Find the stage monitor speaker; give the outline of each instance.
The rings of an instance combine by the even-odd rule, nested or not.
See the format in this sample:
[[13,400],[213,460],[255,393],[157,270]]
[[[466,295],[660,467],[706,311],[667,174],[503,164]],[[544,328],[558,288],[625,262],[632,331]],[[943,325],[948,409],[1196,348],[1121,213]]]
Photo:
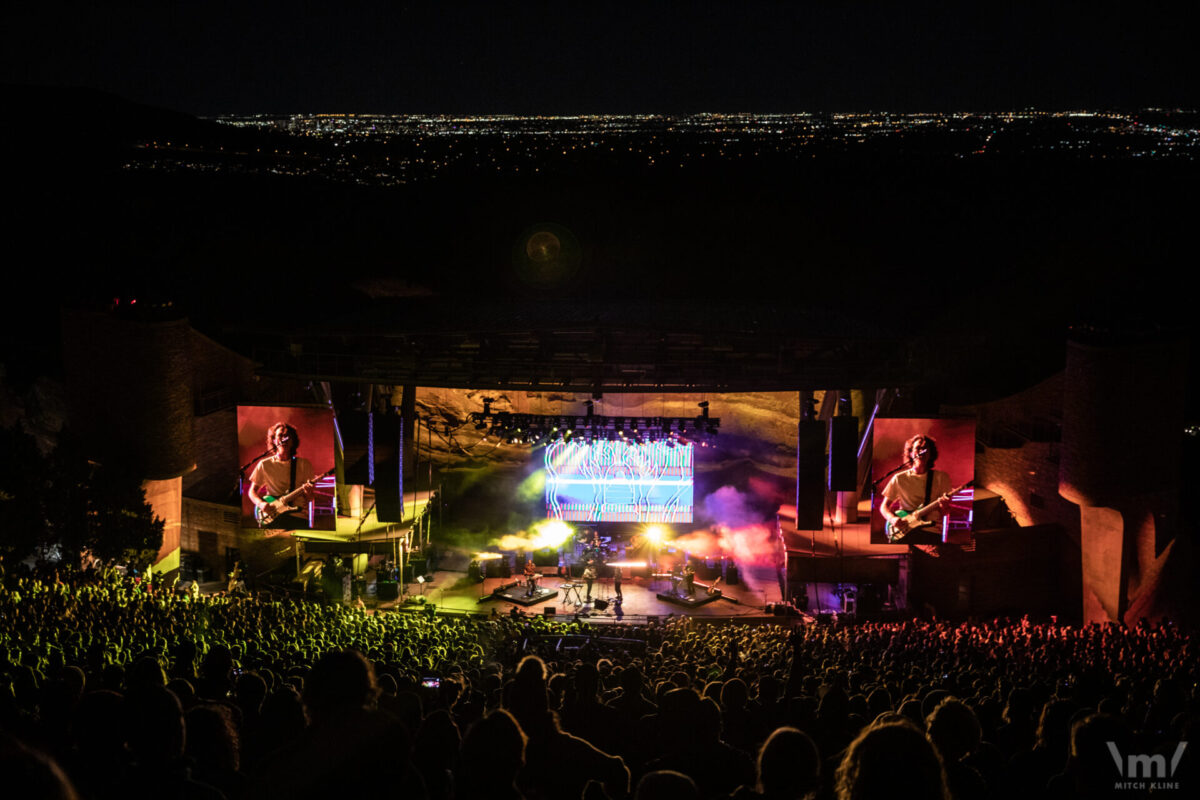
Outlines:
[[826,424],[819,420],[801,420],[798,426],[796,524],[796,530],[821,530],[823,526],[823,517],[825,494],[824,468],[825,462]]
[[556,607],[549,605],[543,607],[543,616],[548,617],[552,617],[556,615]]
[[858,418],[851,416],[837,416],[832,418],[830,425],[828,471],[828,488],[832,491],[850,492],[857,490],[857,458]]
[[596,599],[593,604],[594,609],[598,611],[604,611],[608,608],[609,602],[605,600],[601,599]]
[[367,485],[370,481],[370,462],[372,449],[370,439],[370,416],[365,412],[347,412],[337,416],[337,425],[343,449],[344,483],[348,485]]
[[371,414],[372,438],[372,462],[374,466],[374,485],[377,518],[379,522],[404,522],[403,493],[403,422],[401,417],[390,414]]
[[378,600],[384,601],[396,600],[399,596],[399,584],[393,581],[378,581],[376,587],[376,596]]

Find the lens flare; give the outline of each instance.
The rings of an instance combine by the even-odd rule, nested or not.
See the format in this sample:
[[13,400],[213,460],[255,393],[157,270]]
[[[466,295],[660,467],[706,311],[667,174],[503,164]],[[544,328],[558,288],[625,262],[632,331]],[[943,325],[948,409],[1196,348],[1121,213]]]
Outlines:
[[534,525],[531,531],[521,531],[501,537],[498,544],[501,549],[530,551],[545,549],[556,549],[573,536],[573,528],[561,520],[545,520]]
[[573,529],[568,524],[561,520],[548,520],[534,527],[535,536],[542,542],[537,549],[548,547],[557,548],[573,536]]

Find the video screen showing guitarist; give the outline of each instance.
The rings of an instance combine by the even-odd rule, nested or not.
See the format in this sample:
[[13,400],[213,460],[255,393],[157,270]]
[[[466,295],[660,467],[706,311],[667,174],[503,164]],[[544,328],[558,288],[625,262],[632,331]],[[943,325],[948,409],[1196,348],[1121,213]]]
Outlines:
[[335,531],[338,517],[334,471],[336,463],[334,418],[330,409],[293,406],[261,406],[239,405],[237,411],[237,489],[242,501],[242,528],[280,531],[301,530]]
[[973,492],[967,492],[975,472],[975,420],[967,417],[896,417],[875,419],[873,427],[871,544],[914,544],[920,547],[945,544],[966,545],[971,539]]
[[885,524],[887,540],[891,543],[915,544],[920,546],[949,542],[949,531],[944,528],[943,520],[954,508],[950,500],[960,492],[974,485],[972,480],[953,487],[948,473],[934,468],[938,455],[937,441],[927,434],[918,434],[907,440],[904,447],[904,470],[893,475],[883,490],[880,512]]
[[[909,468],[892,476],[884,489],[879,511],[885,519],[890,540],[902,539],[911,532],[918,519],[929,530],[941,530],[941,521],[949,508],[949,499],[944,496],[952,490],[951,477],[944,471],[934,468],[938,455],[936,440],[924,434],[918,434],[905,441],[903,456]],[[928,505],[918,517],[912,513]]]
[[284,422],[278,422],[267,429],[266,442],[272,455],[258,462],[251,475],[248,495],[256,509],[256,517],[261,527],[289,529],[310,528],[308,506],[315,494],[313,486],[316,475],[311,460],[297,455],[300,444],[300,438],[296,428]]

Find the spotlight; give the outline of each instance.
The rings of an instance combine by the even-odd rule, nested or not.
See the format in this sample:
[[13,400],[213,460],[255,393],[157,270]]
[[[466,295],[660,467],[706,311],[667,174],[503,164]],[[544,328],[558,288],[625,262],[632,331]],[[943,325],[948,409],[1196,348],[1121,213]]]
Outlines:
[[535,539],[533,549],[557,548],[573,536],[573,530],[567,523],[558,519],[552,519],[544,522],[535,527]]

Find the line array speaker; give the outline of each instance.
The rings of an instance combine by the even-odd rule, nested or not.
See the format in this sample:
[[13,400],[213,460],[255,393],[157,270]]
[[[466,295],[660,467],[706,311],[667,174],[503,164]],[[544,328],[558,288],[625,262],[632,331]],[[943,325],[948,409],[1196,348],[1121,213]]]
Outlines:
[[819,420],[801,420],[798,427],[797,468],[796,530],[820,530],[823,526],[823,514],[825,494],[825,458],[826,424]]

